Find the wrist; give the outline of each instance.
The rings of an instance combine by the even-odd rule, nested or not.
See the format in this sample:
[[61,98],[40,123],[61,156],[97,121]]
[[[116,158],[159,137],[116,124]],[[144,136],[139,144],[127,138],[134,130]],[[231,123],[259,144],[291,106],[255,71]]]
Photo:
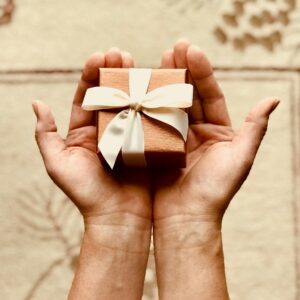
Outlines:
[[216,299],[229,300],[226,284],[222,243],[221,222],[210,218],[203,218],[187,216],[176,216],[171,218],[161,220],[155,223],[154,232],[155,258],[160,299],[204,299],[202,300]]
[[215,241],[221,239],[221,230],[222,220],[218,218],[209,217],[185,215],[178,215],[155,220],[154,225],[154,242],[156,251],[167,250],[181,250],[197,247],[201,247],[205,248],[210,246]]
[[87,217],[84,218],[85,228],[77,270],[69,296],[69,300],[86,299],[141,299],[143,290],[143,285],[149,252],[151,232],[151,222],[139,217],[134,217],[130,214],[118,213],[99,216]]
[[151,236],[151,220],[130,213],[122,212],[117,212],[103,215],[91,216],[84,216],[84,238],[96,248],[108,248],[112,250],[116,250],[136,253],[148,253],[149,251]]

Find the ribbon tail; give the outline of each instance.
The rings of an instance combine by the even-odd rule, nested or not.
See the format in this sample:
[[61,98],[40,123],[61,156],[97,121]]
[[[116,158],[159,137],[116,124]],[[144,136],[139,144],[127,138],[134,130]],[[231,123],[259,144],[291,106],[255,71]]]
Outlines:
[[148,116],[154,119],[158,120],[171,126],[177,130],[182,136],[185,142],[187,138],[188,128],[188,116],[186,112],[180,109],[174,108],[158,108],[156,109],[143,109],[143,113]]
[[124,162],[126,166],[135,167],[146,167],[146,162],[144,154],[144,135],[142,122],[140,113],[134,110],[130,109],[128,115],[124,138],[124,142],[122,148],[122,157]]
[[102,155],[112,170],[114,166],[118,155],[121,149],[124,139],[125,134],[125,130],[127,122],[128,110],[123,110],[115,116],[106,128],[99,142],[98,147]]

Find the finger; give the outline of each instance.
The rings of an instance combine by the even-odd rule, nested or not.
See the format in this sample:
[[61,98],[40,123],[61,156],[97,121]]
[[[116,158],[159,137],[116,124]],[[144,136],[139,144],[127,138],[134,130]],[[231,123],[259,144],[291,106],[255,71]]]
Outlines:
[[167,50],[163,53],[161,63],[161,68],[168,69],[176,68],[174,54],[173,50]]
[[200,124],[205,122],[203,114],[203,111],[200,97],[196,89],[194,87],[193,92],[193,102],[192,106],[188,109],[189,119],[189,123],[192,124]]
[[117,48],[114,47],[114,48],[109,49],[105,55],[105,67],[110,68],[121,68],[122,66],[122,56],[121,51]]
[[[203,115],[200,100],[199,102],[199,97],[198,93],[194,88],[193,93],[193,102],[192,107],[188,109],[189,117],[189,122],[193,124],[194,123],[203,123]],[[174,54],[174,50],[168,50],[163,53],[161,63],[161,68],[167,68],[165,69],[172,68],[176,68],[175,58]],[[177,46],[177,52],[181,52],[184,47],[183,46],[182,48],[180,44],[178,45]],[[189,79],[188,77],[188,81],[192,84],[194,84],[192,79],[190,75],[190,73],[188,73]],[[185,55],[186,57],[186,52]]]
[[204,117],[206,122],[218,125],[230,126],[230,120],[226,105],[224,96],[214,76],[212,68],[208,60],[203,52],[197,47],[192,46],[188,48],[187,57],[187,61],[189,70],[194,81],[199,94],[201,98],[201,102],[203,110]]
[[187,53],[188,49],[190,46],[191,45],[190,42],[184,39],[180,39],[182,40],[177,41],[174,47],[174,56],[176,67],[177,68],[187,68]]
[[35,131],[35,135],[37,143],[45,164],[47,170],[49,174],[52,173],[53,165],[57,160],[57,155],[66,148],[64,141],[61,137],[57,132],[57,129],[54,118],[48,106],[41,102],[36,101],[32,103],[34,112],[37,118],[37,122]]
[[278,105],[280,101],[275,98],[269,98],[271,99],[266,99],[260,102],[251,110],[246,119],[244,123],[233,140],[233,143],[236,145],[239,152],[242,156],[242,159],[247,161],[250,165],[252,164],[258,149],[265,134],[267,130],[268,122],[270,115]]
[[133,68],[134,66],[134,62],[132,57],[130,53],[125,51],[124,50],[121,54],[122,58],[122,68]]
[[[181,39],[175,44],[174,49],[174,55],[175,63],[177,68],[186,68],[188,67],[187,56],[188,49],[191,47],[191,43],[185,39]],[[194,124],[203,123],[204,121],[202,107],[198,91],[195,88],[193,91],[193,103],[192,107],[188,109],[189,115],[189,122],[190,124]],[[188,82],[189,82],[195,86],[195,83],[189,71],[188,76]]]
[[85,94],[87,89],[91,87],[99,85],[99,68],[104,67],[105,63],[104,55],[100,53],[95,53],[91,55],[85,64],[78,86],[77,90],[74,97],[71,114],[70,120],[69,131],[78,128],[86,126],[93,125],[93,113],[83,110],[81,106]]

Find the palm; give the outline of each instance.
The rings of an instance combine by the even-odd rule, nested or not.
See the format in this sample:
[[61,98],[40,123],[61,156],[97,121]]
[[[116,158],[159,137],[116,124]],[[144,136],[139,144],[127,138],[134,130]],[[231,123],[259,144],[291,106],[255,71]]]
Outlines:
[[242,166],[236,158],[236,151],[232,142],[233,134],[232,130],[226,127],[214,126],[209,123],[210,133],[210,137],[203,138],[203,132],[207,131],[206,123],[201,125],[194,125],[190,131],[188,145],[188,154],[187,158],[188,164],[187,168],[176,174],[174,172],[166,171],[162,175],[157,177],[157,192],[155,200],[155,218],[163,218],[183,214],[199,214],[213,217],[221,211],[224,211],[233,195],[239,187],[239,177],[235,174],[247,173],[245,168],[241,170]]
[[[107,212],[113,209],[119,209],[125,211],[132,212],[138,207],[132,203],[136,198],[131,195],[136,194],[139,199],[149,199],[143,195],[148,193],[148,177],[146,173],[140,173],[138,177],[134,172],[124,174],[112,173],[105,167],[101,163],[96,152],[96,129],[93,125],[85,128],[75,129],[69,133],[66,143],[68,146],[61,154],[61,162],[56,170],[61,173],[56,177],[60,178],[59,185],[70,194],[70,197],[81,210],[86,212],[91,211],[96,211]],[[149,207],[145,203],[143,215],[145,215]],[[138,181],[137,185],[133,185],[134,181]]]

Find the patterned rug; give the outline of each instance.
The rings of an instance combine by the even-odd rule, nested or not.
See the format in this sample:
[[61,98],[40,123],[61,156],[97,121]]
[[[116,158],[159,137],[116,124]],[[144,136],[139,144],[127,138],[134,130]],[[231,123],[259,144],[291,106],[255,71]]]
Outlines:
[[[137,60],[137,66],[158,67],[162,51],[170,48],[178,38],[185,37],[205,50],[216,69],[217,76],[226,96],[234,127],[239,127],[247,112],[257,101],[270,95],[277,95],[282,101],[278,110],[272,115],[269,130],[248,180],[232,202],[225,218],[223,228],[227,278],[231,300],[300,299],[300,110],[299,87],[300,73],[300,4],[295,0],[235,0],[231,1],[209,0],[189,0],[117,1],[101,0],[97,1],[61,0],[44,1],[32,0],[0,0],[0,92],[1,106],[0,131],[1,135],[0,160],[1,164],[0,181],[0,244],[0,298],[8,300],[62,300],[66,298],[78,257],[82,228],[81,218],[72,204],[50,181],[45,171],[33,137],[35,119],[31,110],[31,100],[39,99],[49,104],[55,114],[60,132],[65,135],[68,124],[70,104],[85,59],[94,51],[105,51],[113,45],[131,52]],[[154,260],[151,253],[146,276],[143,300],[157,300]]]

